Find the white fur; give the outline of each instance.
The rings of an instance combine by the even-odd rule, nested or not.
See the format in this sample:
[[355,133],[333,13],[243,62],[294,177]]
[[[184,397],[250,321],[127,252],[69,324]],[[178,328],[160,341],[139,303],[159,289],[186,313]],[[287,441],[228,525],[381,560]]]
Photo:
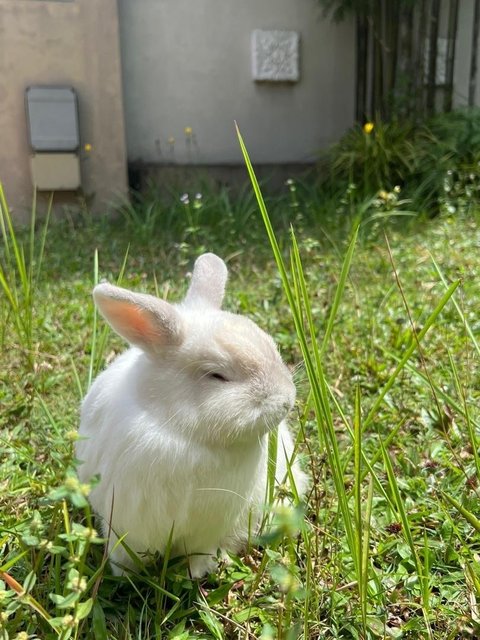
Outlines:
[[[293,454],[293,442],[284,419],[294,402],[295,392],[290,373],[282,362],[272,339],[247,318],[220,310],[227,273],[223,262],[211,253],[197,259],[189,291],[184,302],[176,305],[107,285],[96,287],[94,297],[101,312],[117,331],[135,345],[116,359],[94,382],[82,405],[80,435],[76,450],[81,481],[87,482],[97,473],[101,478],[90,497],[93,508],[102,519],[105,536],[111,525],[110,550],[113,564],[131,566],[131,559],[121,545],[114,547],[118,536],[125,536],[126,544],[139,554],[146,552],[164,552],[172,530],[172,555],[189,555],[191,575],[198,577],[214,569],[217,550],[238,551],[249,535],[249,525],[257,526],[266,490],[267,448],[268,432],[278,428],[277,481],[287,478],[287,461]],[[307,478],[294,460],[292,469],[298,494],[304,494]]]

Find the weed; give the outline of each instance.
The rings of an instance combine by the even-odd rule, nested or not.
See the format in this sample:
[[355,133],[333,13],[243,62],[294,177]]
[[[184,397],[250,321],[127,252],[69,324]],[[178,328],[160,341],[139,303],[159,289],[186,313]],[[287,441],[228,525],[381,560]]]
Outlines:
[[[12,317],[19,345],[28,364],[28,369],[33,370],[35,359],[35,320],[34,313],[38,283],[40,277],[44,253],[45,241],[52,204],[53,195],[50,199],[42,232],[39,239],[36,234],[36,199],[33,201],[27,249],[19,242],[14,228],[11,214],[6,201],[2,186],[0,182],[0,227],[3,243],[4,266],[0,262],[0,285],[7,303],[2,309],[5,315],[2,324],[6,324],[9,316]],[[2,333],[2,340],[0,344],[3,348],[4,338]]]

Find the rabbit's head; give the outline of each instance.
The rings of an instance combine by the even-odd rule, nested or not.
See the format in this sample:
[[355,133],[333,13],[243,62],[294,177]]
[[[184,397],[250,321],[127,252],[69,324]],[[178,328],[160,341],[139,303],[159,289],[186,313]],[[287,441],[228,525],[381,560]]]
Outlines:
[[94,298],[99,310],[115,331],[140,350],[136,379],[131,382],[137,387],[140,400],[150,412],[156,408],[169,421],[172,431],[181,430],[188,433],[189,437],[209,442],[240,442],[258,437],[275,428],[292,407],[295,399],[295,390],[290,372],[282,361],[273,339],[246,317],[221,310],[227,276],[226,264],[214,254],[204,254],[197,259],[188,291],[183,302],[175,305],[149,295],[135,293],[107,284],[99,284],[94,291]]

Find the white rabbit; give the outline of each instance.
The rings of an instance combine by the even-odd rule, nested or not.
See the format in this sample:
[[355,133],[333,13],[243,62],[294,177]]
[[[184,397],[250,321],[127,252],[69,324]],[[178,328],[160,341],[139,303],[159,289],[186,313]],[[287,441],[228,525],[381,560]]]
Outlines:
[[[296,400],[291,374],[282,361],[273,340],[247,318],[221,310],[227,276],[226,264],[214,254],[204,254],[196,260],[189,290],[183,302],[175,306],[150,295],[138,294],[107,284],[98,284],[93,293],[95,304],[114,330],[133,345],[97,377],[82,405],[80,430],[76,448],[80,481],[87,482],[100,473],[100,481],[91,491],[90,502],[101,519],[104,536],[110,531],[109,550],[115,574],[121,573],[121,567],[132,567],[132,560],[117,538],[125,536],[125,543],[137,553],[164,552],[172,533],[171,555],[188,555],[191,575],[197,578],[214,569],[218,550],[237,552],[257,525],[266,493],[268,432],[278,429],[277,482],[288,481],[287,460],[293,453],[293,442],[284,419]],[[303,495],[308,480],[294,459],[291,467],[298,495]]]

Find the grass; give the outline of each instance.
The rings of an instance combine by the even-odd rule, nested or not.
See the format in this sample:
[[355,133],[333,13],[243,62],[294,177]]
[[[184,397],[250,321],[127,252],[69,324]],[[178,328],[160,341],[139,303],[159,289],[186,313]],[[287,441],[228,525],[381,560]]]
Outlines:
[[[359,207],[346,200],[342,211],[321,211],[321,197],[306,184],[290,184],[283,195],[264,204],[252,174],[261,216],[247,191],[237,201],[228,194],[204,194],[202,202],[150,203],[143,218],[140,202],[116,222],[85,217],[55,222],[44,232],[15,232],[4,217],[2,263],[0,404],[0,638],[142,638],[276,638],[472,638],[480,636],[480,576],[479,465],[478,290],[479,214],[426,220],[380,216],[372,200]],[[87,501],[88,489],[75,478],[73,452],[79,403],[93,375],[124,346],[96,320],[90,295],[94,283],[103,277],[131,288],[180,300],[193,258],[206,249],[216,251],[230,262],[227,308],[250,316],[275,337],[287,362],[304,365],[297,370],[298,403],[292,419],[304,464],[313,481],[305,509],[279,511],[256,545],[200,584],[188,579],[182,559],[170,558],[122,579],[111,576]]]

